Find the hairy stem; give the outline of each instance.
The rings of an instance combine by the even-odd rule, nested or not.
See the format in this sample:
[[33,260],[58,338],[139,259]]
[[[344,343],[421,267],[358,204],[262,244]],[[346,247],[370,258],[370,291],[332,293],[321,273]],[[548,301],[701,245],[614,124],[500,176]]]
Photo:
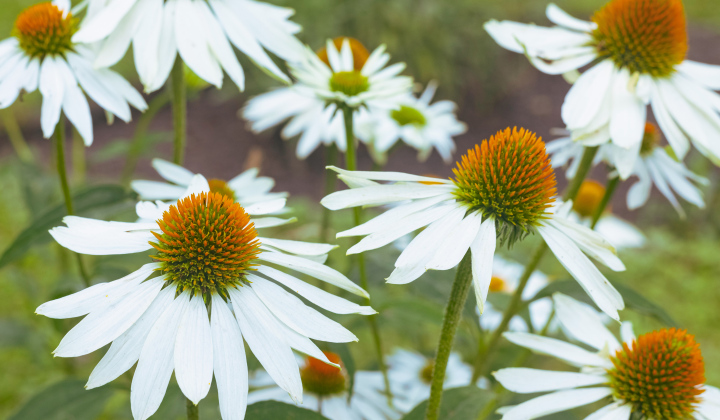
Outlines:
[[184,160],[185,149],[187,138],[187,96],[184,69],[184,64],[181,58],[177,56],[170,77],[170,92],[172,103],[173,124],[174,136],[174,153],[173,162],[181,166]]

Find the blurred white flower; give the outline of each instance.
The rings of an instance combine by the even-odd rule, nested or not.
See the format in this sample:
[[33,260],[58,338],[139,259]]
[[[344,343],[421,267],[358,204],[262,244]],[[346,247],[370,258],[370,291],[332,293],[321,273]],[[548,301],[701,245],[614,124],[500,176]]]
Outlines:
[[79,30],[72,38],[75,43],[100,43],[95,66],[102,67],[111,66],[123,58],[132,42],[135,65],[146,92],[152,92],[163,86],[169,75],[177,54],[194,73],[207,82],[218,87],[222,87],[224,70],[240,89],[244,89],[245,77],[232,46],[242,52],[262,69],[278,79],[289,82],[289,78],[277,66],[264,50],[268,50],[285,60],[300,60],[303,45],[293,36],[302,28],[289,20],[295,11],[252,0],[89,0],[86,16]]
[[601,314],[589,306],[557,292],[554,297],[557,316],[567,336],[593,349],[589,351],[582,347],[553,338],[511,331],[503,335],[510,341],[537,353],[554,357],[580,369],[580,373],[526,368],[505,368],[493,374],[504,388],[517,393],[553,392],[529,400],[515,406],[504,407],[499,410],[505,420],[525,420],[537,418],[602,401],[605,405],[585,419],[592,420],[608,419],[627,420],[637,417],[652,419],[687,419],[706,420],[720,418],[720,390],[704,384],[705,367],[699,345],[686,330],[664,329],[635,337],[630,322],[624,322],[621,328],[622,344],[603,324]]
[[296,401],[302,401],[302,386],[299,369],[292,348],[331,363],[310,339],[338,342],[357,341],[353,334],[285,290],[284,286],[321,308],[336,313],[374,314],[372,308],[359,305],[325,292],[271,266],[286,268],[334,285],[359,296],[368,297],[367,293],[343,275],[321,263],[335,246],[259,237],[256,230],[263,219],[251,219],[248,211],[226,196],[211,192],[207,180],[196,174],[184,197],[174,204],[138,203],[138,217],[156,221],[147,223],[110,222],[73,216],[64,218],[67,227],[56,227],[49,232],[59,244],[78,253],[94,255],[121,255],[156,250],[155,261],[116,281],[98,284],[76,293],[41,305],[35,312],[53,318],[73,318],[86,315],[62,340],[53,354],[58,357],[80,357],[113,343],[90,376],[86,388],[94,388],[110,382],[137,364],[133,377],[130,397],[133,417],[138,420],[147,419],[159,408],[173,371],[181,390],[195,405],[207,395],[214,375],[218,390],[221,414],[224,419],[243,418],[247,404],[248,378],[243,339],[272,378]]
[[[561,263],[604,312],[616,320],[624,304],[622,297],[585,254],[617,271],[624,271],[624,265],[618,258],[612,245],[597,233],[566,218],[572,204],[555,205],[556,182],[542,141],[529,131],[508,128],[471,149],[461,159],[454,170],[455,178],[449,180],[392,172],[351,172],[332,167],[344,182],[357,187],[331,194],[322,199],[321,204],[332,210],[361,206],[374,206],[407,201],[369,221],[346,231],[338,233],[337,237],[366,236],[347,251],[349,255],[382,247],[411,232],[424,228],[410,243],[395,262],[395,269],[386,281],[392,284],[406,284],[420,277],[427,270],[449,270],[458,265],[470,250],[473,281],[477,304],[482,314],[492,278],[492,263],[497,243],[510,245],[533,232],[538,232]],[[390,181],[394,184],[380,184],[374,181]]]
[[[429,398],[433,371],[434,360],[418,353],[402,349],[396,349],[393,354],[387,357],[388,375],[390,380],[394,406],[403,413],[407,413],[420,403]],[[443,387],[445,389],[460,387],[469,385],[472,377],[472,368],[463,362],[457,353],[451,353],[449,357]]]
[[[287,193],[270,192],[275,184],[274,179],[267,177],[258,177],[258,168],[252,168],[243,172],[229,181],[214,179],[209,180],[210,191],[220,193],[233,199],[252,213],[252,206],[276,207],[277,209],[264,214],[276,214],[284,211]],[[152,164],[160,176],[170,182],[162,182],[143,180],[134,180],[131,184],[132,189],[139,195],[141,200],[168,200],[175,201],[182,197],[192,181],[195,174],[183,167],[159,158],[154,158]]]
[[[353,392],[352,397],[348,400],[348,380],[346,371],[335,366],[327,364],[311,356],[300,362],[305,364],[301,367],[301,376],[304,388],[303,406],[311,410],[317,411],[330,420],[385,420],[398,419],[401,415],[388,405],[387,397],[384,393],[384,381],[381,372],[361,371],[355,372]],[[250,378],[249,382],[251,389],[248,398],[248,405],[259,401],[272,400],[290,403],[294,403],[289,395],[280,388],[274,385],[272,378],[264,371],[256,371]],[[336,353],[324,352],[327,359],[343,367],[341,359]]]
[[358,134],[364,141],[372,146],[375,153],[385,154],[400,140],[419,151],[419,160],[423,161],[427,159],[434,147],[446,163],[451,163],[455,145],[452,137],[462,134],[468,129],[465,124],[458,121],[455,115],[456,104],[450,101],[441,101],[430,104],[438,85],[432,81],[418,99],[412,94],[407,95],[398,102],[399,108],[374,110],[369,115],[369,121],[358,129]]
[[654,1],[612,0],[594,14],[591,23],[570,16],[552,3],[547,8],[548,19],[557,25],[549,28],[507,21],[500,22],[493,20],[486,23],[484,27],[499,45],[509,50],[525,54],[536,68],[547,74],[564,74],[591,65],[577,80],[568,93],[562,108],[562,118],[575,139],[589,146],[610,143],[622,149],[615,163],[621,178],[626,179],[631,175],[640,154],[648,103],[675,153],[682,160],[685,156],[691,143],[716,164],[720,164],[720,96],[712,90],[720,90],[720,67],[696,62],[685,59],[688,46],[684,8],[681,0]]
[[91,49],[77,44],[71,40],[78,27],[77,20],[70,12],[70,0],[57,0],[53,2],[40,3],[24,10],[17,18],[12,37],[0,42],[0,110],[13,104],[23,92],[30,93],[39,90],[43,97],[41,113],[41,125],[44,137],[51,137],[63,113],[76,128],[88,147],[93,141],[92,117],[86,95],[104,109],[126,122],[131,120],[130,104],[143,112],[148,106],[139,93],[121,76],[112,70],[95,68],[92,63],[96,55]]

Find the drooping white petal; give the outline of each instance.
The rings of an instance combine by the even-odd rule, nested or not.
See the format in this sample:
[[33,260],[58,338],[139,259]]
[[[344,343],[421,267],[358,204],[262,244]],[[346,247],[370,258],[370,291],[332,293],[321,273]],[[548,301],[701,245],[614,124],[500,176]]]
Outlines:
[[210,51],[240,90],[243,91],[245,87],[245,75],[225,34],[220,24],[205,1],[195,3],[198,19],[204,19],[204,25],[206,33],[208,45]]
[[478,309],[481,315],[483,313],[492,277],[493,263],[493,258],[496,247],[496,238],[495,221],[491,217],[483,221],[479,231],[471,246],[472,266],[473,283]]
[[403,182],[422,182],[442,184],[454,184],[451,180],[441,178],[413,175],[400,172],[365,171],[349,171],[333,166],[328,166],[327,169],[332,170],[346,176],[364,179],[380,181]]
[[211,385],[213,373],[213,352],[212,337],[208,315],[202,295],[191,297],[178,331],[174,349],[175,375],[179,386],[186,397],[196,405],[208,394]]
[[612,367],[610,360],[599,355],[588,351],[578,346],[559,340],[538,335],[519,332],[507,332],[502,335],[511,342],[515,344],[529,349],[537,353],[547,355],[561,359],[575,366],[582,367],[586,366],[605,367]]
[[588,228],[563,217],[553,216],[547,223],[561,231],[576,243],[581,250],[594,259],[602,263],[615,271],[624,271],[625,267],[621,260],[617,257],[615,249],[606,239],[596,232]]
[[532,419],[582,406],[593,403],[606,397],[612,394],[612,388],[592,388],[588,389],[584,389],[564,391],[560,391],[538,397],[520,404],[507,411],[503,416],[503,420],[525,420]]
[[219,403],[221,415],[224,420],[243,420],[246,410],[248,394],[248,372],[244,345],[242,335],[237,322],[224,300],[218,294],[212,294],[212,310],[211,325],[213,352],[213,369],[218,390]]
[[157,67],[154,75],[149,74],[139,73],[140,79],[144,87],[146,92],[150,93],[156,91],[164,85],[168,78],[177,56],[177,44],[175,38],[175,21],[176,1],[164,2],[162,21],[157,23],[161,28],[158,41]]
[[112,0],[101,11],[85,21],[77,33],[74,34],[72,41],[76,43],[90,43],[98,41],[106,37],[115,30],[121,20],[135,4],[139,0]]
[[553,3],[549,3],[546,9],[546,15],[551,22],[569,29],[585,32],[591,32],[596,28],[596,24],[573,17]]
[[458,224],[448,231],[443,241],[437,244],[438,250],[432,258],[426,263],[425,268],[429,270],[433,269],[438,270],[448,270],[458,265],[468,251],[478,235],[482,220],[480,212],[476,212],[468,215]]
[[217,60],[210,51],[207,41],[205,25],[197,19],[196,13],[195,0],[175,0],[176,4],[175,17],[175,37],[177,44],[178,51],[183,60],[194,73],[207,82],[219,88],[222,86],[223,76],[222,70]]
[[79,87],[75,78],[65,63],[63,62],[67,71],[63,72],[65,80],[65,90],[63,98],[62,107],[64,113],[68,119],[75,127],[82,138],[86,146],[90,146],[93,141],[93,131],[92,120],[88,103],[83,93]]
[[391,185],[379,185],[340,191],[330,194],[321,200],[322,205],[331,210],[337,210],[357,206],[386,204],[406,200],[427,198],[449,193],[454,190],[455,186],[411,184],[395,184]]
[[44,137],[49,139],[53,134],[56,126],[60,118],[62,102],[64,97],[65,87],[65,80],[63,76],[64,68],[58,63],[63,60],[52,57],[46,57],[42,63],[40,71],[39,88],[43,98],[41,109],[41,125]]
[[536,369],[526,368],[505,368],[493,373],[493,375],[500,383],[505,388],[513,392],[520,393],[532,393],[561,390],[608,383],[609,379],[606,375],[589,374],[570,372],[562,372]]
[[574,338],[598,350],[606,348],[611,352],[621,347],[615,337],[605,326],[599,313],[589,306],[574,299],[560,293],[555,293],[553,297],[557,317],[566,331]]
[[[102,41],[95,57],[93,65],[98,69],[111,67],[121,60],[126,53],[134,36],[139,32],[145,32],[153,26],[144,24],[143,20],[147,17],[151,8],[153,1],[140,1],[125,14],[119,22],[114,30]],[[92,22],[92,17],[87,19]]]
[[644,133],[646,118],[646,105],[634,93],[629,90],[630,76],[628,69],[621,69],[615,76],[611,89],[612,101],[612,110],[610,122],[610,133],[613,143],[622,148],[629,149],[636,144],[641,142]]
[[599,112],[605,96],[610,94],[609,92],[615,71],[612,61],[608,60],[604,60],[584,73],[571,88],[566,96],[561,110],[563,121],[569,129],[585,128]]

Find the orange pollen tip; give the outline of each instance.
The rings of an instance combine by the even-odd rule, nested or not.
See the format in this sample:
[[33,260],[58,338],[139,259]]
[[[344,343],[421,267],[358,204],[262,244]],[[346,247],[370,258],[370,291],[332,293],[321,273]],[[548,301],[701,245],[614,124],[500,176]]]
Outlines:
[[592,180],[585,180],[581,185],[576,198],[573,204],[573,210],[578,213],[581,217],[585,218],[592,217],[595,213],[605,194],[606,190],[604,186],[596,181]]
[[153,233],[158,242],[149,242],[158,252],[153,258],[162,263],[161,271],[167,276],[165,281],[177,284],[180,291],[190,290],[195,294],[203,294],[232,287],[242,286],[246,282],[245,277],[246,272],[253,269],[253,262],[260,252],[260,245],[255,228],[244,208],[231,198],[216,192],[202,193],[181,199],[163,214],[163,218],[157,221],[163,234]]
[[628,69],[631,74],[637,72],[657,77],[668,77],[674,73],[675,67],[684,60],[688,49],[688,45],[685,14],[682,0],[611,0],[591,18],[598,25],[593,33],[594,43],[601,57],[612,59],[618,67]]
[[653,152],[655,148],[659,145],[661,139],[661,135],[659,130],[654,124],[647,122],[645,128],[640,151],[641,155],[647,155]]
[[699,345],[687,331],[673,328],[656,331],[640,336],[629,345],[625,342],[611,359],[614,367],[608,370],[615,399],[623,400],[632,405],[635,412],[642,413],[641,417],[659,420],[674,420],[692,418],[696,406],[700,401],[700,395],[705,391],[701,387],[705,381],[705,373],[704,362]]
[[324,396],[341,393],[346,389],[346,380],[341,359],[337,354],[330,352],[323,352],[330,362],[340,365],[341,368],[331,365],[312,357],[307,357],[305,365],[300,372],[303,385],[306,391],[320,396]]
[[[440,182],[425,181],[421,181],[418,183],[426,185],[441,185],[444,183]],[[441,179],[441,177],[434,174],[425,174],[421,176],[432,178],[436,178]]]
[[455,193],[457,199],[467,205],[470,211],[480,211],[484,217],[491,217],[495,219],[498,231],[498,237],[501,242],[507,240],[509,245],[528,234],[540,221],[546,217],[545,213],[555,200],[556,190],[556,181],[551,162],[541,138],[534,133],[522,128],[507,128],[472,148],[461,158],[453,172],[455,176],[454,182],[458,188]]
[[492,276],[490,285],[489,290],[491,292],[503,292],[507,290],[507,284],[505,280],[501,278],[496,276]]
[[[348,37],[337,37],[332,41],[336,49],[340,51],[346,39],[349,43],[353,58],[354,68],[357,72],[361,70],[369,57],[370,53],[367,49],[361,42],[354,38]],[[317,56],[329,67],[331,67],[329,61],[326,46],[317,51]]]
[[43,57],[47,55],[63,54],[73,49],[71,38],[78,29],[78,21],[73,18],[71,13],[60,10],[57,6],[50,2],[46,2],[32,6],[24,10],[16,19],[12,35],[18,39],[20,48],[24,50],[30,57]]

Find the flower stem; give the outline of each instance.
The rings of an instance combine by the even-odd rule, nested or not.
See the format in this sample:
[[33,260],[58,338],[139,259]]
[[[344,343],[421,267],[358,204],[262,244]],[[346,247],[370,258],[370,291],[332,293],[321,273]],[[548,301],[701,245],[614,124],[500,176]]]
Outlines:
[[[65,123],[63,117],[61,116],[55,129],[54,139],[56,150],[56,164],[68,216],[74,214],[72,198],[68,181],[65,162],[64,146],[65,138]],[[90,287],[90,278],[84,267],[84,265],[80,254],[75,253],[80,274],[86,287]]]
[[[329,243],[331,239],[328,236],[331,223],[331,211],[327,208],[323,206],[323,210],[320,233],[320,241],[324,243]],[[333,143],[325,149],[325,162],[326,166],[335,166],[337,163],[337,157],[338,153],[337,146]],[[326,170],[325,186],[324,191],[324,197],[334,192],[337,180],[336,175],[333,171]]]
[[[389,406],[393,407],[393,398],[386,364],[384,358],[384,352],[376,315],[371,315],[367,317],[371,330],[375,346],[379,366],[383,376],[385,391]],[[342,108],[344,120],[346,139],[346,169],[354,172],[357,168],[355,145],[355,139],[353,125],[353,109],[346,106]],[[369,290],[365,263],[364,254],[360,252],[357,256],[357,263],[359,268],[360,282],[362,288],[367,291]],[[354,223],[357,227],[362,221],[362,212],[360,207],[353,208],[354,214]],[[371,304],[370,298],[367,298],[367,306]]]
[[618,185],[620,180],[619,176],[616,176],[607,181],[605,192],[592,218],[590,229],[594,229],[610,201]]
[[170,100],[170,96],[166,93],[161,93],[153,98],[150,102],[146,111],[140,116],[136,125],[134,135],[127,154],[126,159],[121,178],[121,183],[125,185],[130,182],[137,165],[138,160],[143,151],[143,147],[147,140],[147,133],[150,125],[156,115]]
[[34,163],[34,156],[24,137],[15,117],[11,109],[8,108],[0,111],[0,115],[9,139],[20,160],[24,163]]
[[192,402],[191,400],[187,399],[186,400],[186,405],[187,419],[190,420],[199,420],[199,407]]
[[[548,248],[547,244],[543,241],[538,246],[531,258],[530,262],[526,265],[518,283],[518,286],[512,296],[511,300],[504,313],[501,322],[490,337],[488,344],[483,351],[478,353],[474,365],[474,369],[471,383],[475,383],[480,377],[484,375],[496,350],[500,343],[500,339],[507,328],[511,320],[518,312],[522,303],[522,294],[531,276],[539,264]],[[571,200],[576,197],[582,184],[590,170],[595,156],[599,147],[587,147],[584,151],[582,158],[575,176],[570,183],[563,196],[564,201]]]
[[184,64],[181,58],[177,56],[170,77],[170,94],[172,102],[173,123],[174,135],[174,154],[173,161],[175,164],[182,165],[184,158],[187,135],[187,107],[186,88],[184,70]]
[[77,184],[83,184],[85,181],[87,172],[86,153],[84,141],[79,132],[75,128],[72,131],[72,157],[74,181]]
[[469,250],[458,266],[455,278],[445,311],[441,333],[436,353],[431,384],[431,390],[425,420],[435,420],[439,418],[446,369],[456,333],[472,282],[471,254]]

